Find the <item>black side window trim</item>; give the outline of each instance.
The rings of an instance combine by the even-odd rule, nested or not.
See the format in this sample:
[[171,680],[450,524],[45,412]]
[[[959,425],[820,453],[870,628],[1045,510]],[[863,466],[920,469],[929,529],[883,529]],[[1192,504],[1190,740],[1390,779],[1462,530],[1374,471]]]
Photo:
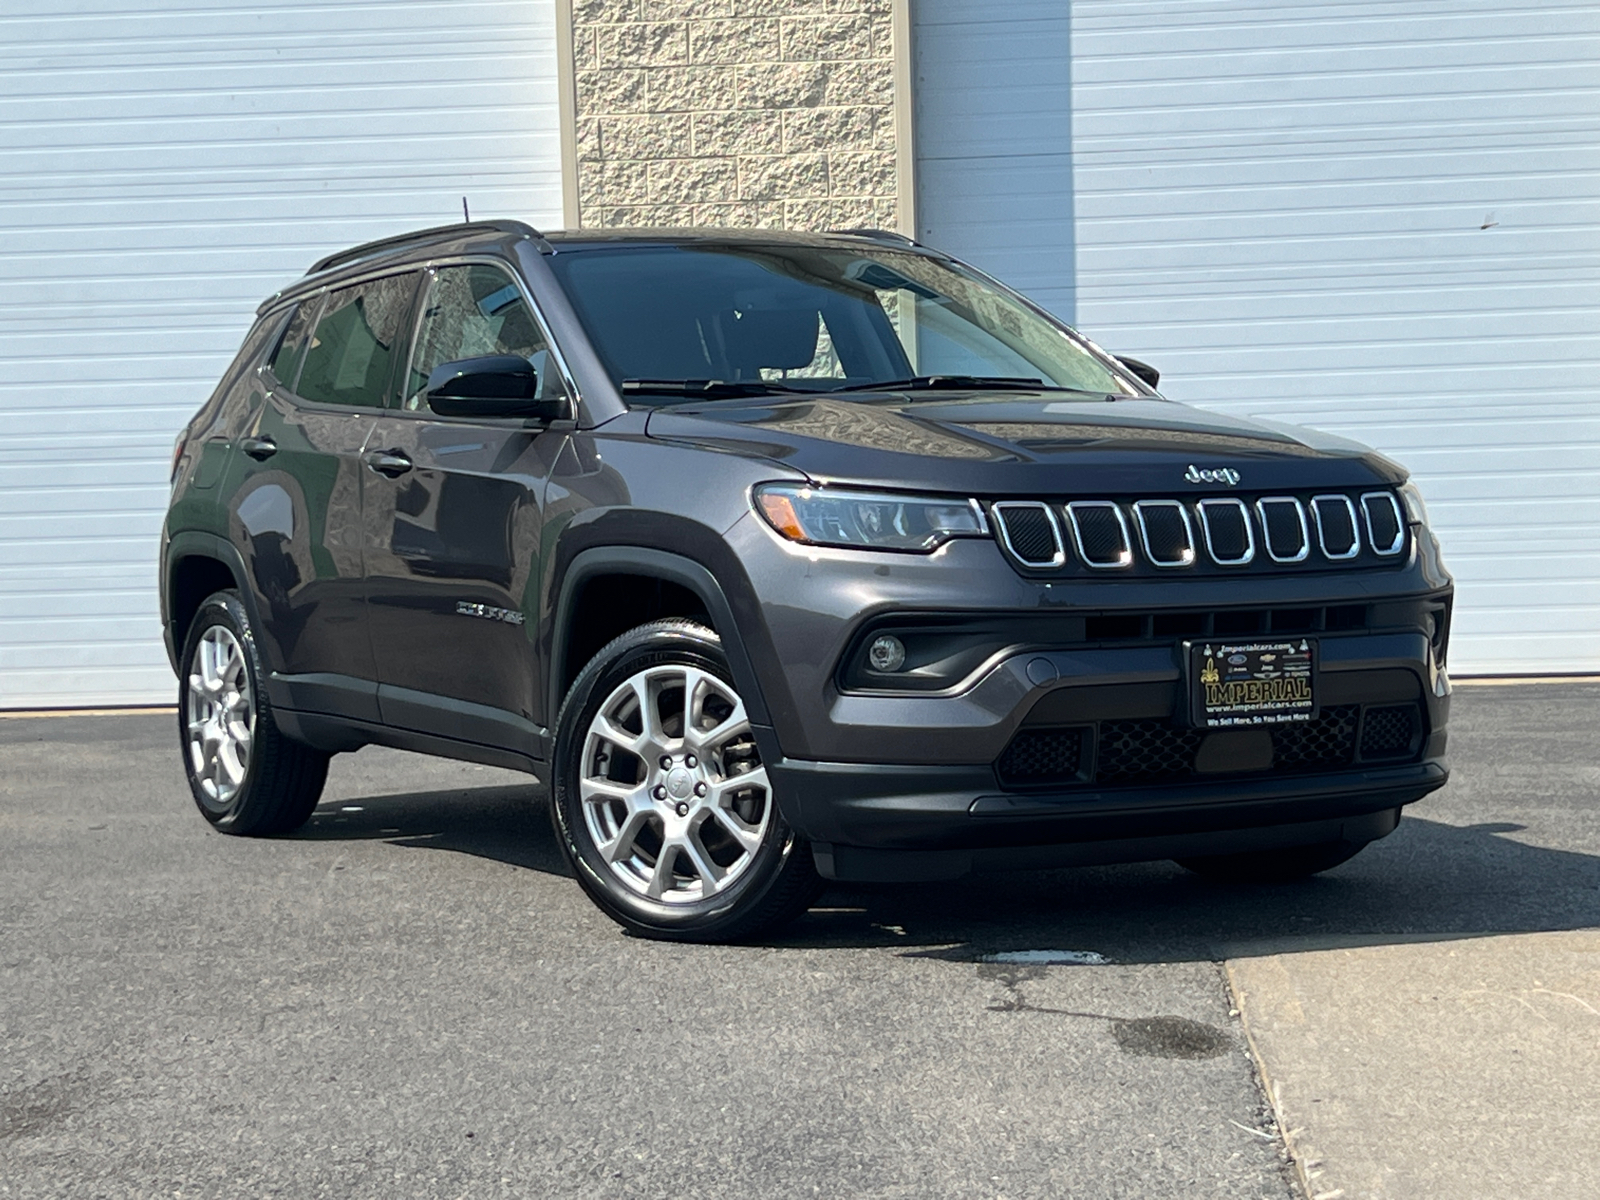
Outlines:
[[[245,338],[238,356],[219,385],[219,392],[231,391],[250,371],[266,369],[285,333],[295,307],[288,305],[259,317]],[[252,340],[257,343],[251,348]]]
[[[327,286],[300,301],[284,306],[291,315],[263,358],[261,368],[275,386],[273,390],[297,409],[316,412],[385,414],[399,410],[392,403],[396,389],[396,370],[405,368],[392,362],[383,405],[349,405],[314,401],[303,398],[298,391],[299,376],[303,371],[306,355],[302,355],[293,384],[278,378],[270,366],[293,319],[292,314],[305,305],[315,305],[315,315],[308,324],[308,337],[314,335],[330,294],[386,278],[409,275],[414,277],[412,295],[407,312],[407,321],[416,315],[422,292],[428,280],[428,264],[413,262],[398,267],[391,264],[384,270],[339,282],[337,286]],[[410,350],[407,344],[407,364]]]
[[427,299],[437,273],[446,269],[484,265],[499,269],[518,290],[545,342],[550,359],[556,364],[559,382],[574,413],[580,411],[581,399],[575,380],[551,328],[528,283],[515,261],[498,255],[469,254],[428,260],[420,265],[421,279],[415,294],[409,341],[403,361],[398,364],[402,386],[395,388],[391,383],[390,404],[381,411],[388,415],[453,423],[487,423],[495,425],[522,426],[527,424],[526,418],[459,418],[445,417],[426,409],[410,410],[405,408],[404,382],[408,381],[411,365],[420,337]]
[[281,380],[271,365],[277,355],[297,313],[308,305],[315,305],[315,311],[308,324],[307,331],[308,335],[315,330],[315,322],[321,318],[321,309],[328,293],[325,289],[310,297],[286,306],[287,317],[277,335],[271,341],[271,347],[263,357],[260,370],[265,373],[269,382],[275,385],[274,391],[281,389],[286,397],[298,399],[295,389],[300,372],[303,368],[305,355],[301,355],[296,367],[296,379],[292,381]]

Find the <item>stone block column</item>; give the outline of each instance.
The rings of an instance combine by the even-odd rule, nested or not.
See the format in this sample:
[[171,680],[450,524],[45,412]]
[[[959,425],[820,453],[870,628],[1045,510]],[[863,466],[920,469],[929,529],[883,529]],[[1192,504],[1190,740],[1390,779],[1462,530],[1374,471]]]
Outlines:
[[911,228],[909,181],[909,99],[906,90],[908,0],[558,0],[565,37],[567,222],[583,226],[733,226],[809,230],[846,227]]

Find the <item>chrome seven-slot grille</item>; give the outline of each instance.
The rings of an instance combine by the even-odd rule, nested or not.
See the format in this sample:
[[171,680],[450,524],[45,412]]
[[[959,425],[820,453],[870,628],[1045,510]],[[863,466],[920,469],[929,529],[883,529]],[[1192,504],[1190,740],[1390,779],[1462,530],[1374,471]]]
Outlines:
[[1406,546],[1405,524],[1397,496],[1386,490],[1354,494],[1268,495],[1249,501],[1231,496],[1196,499],[1083,500],[1061,503],[1028,500],[994,502],[991,511],[999,540],[1013,559],[1030,570],[1055,570],[1074,562],[1095,571],[1125,570],[1141,563],[1160,569],[1192,568],[1204,562],[1225,569],[1253,564],[1349,563],[1362,558],[1373,564],[1401,556]]

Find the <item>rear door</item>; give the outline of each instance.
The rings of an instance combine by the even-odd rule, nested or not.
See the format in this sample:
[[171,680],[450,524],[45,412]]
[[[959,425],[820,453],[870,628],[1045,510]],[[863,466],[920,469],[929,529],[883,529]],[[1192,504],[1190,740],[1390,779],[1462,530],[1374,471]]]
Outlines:
[[376,673],[366,622],[360,511],[363,476],[361,453],[395,379],[395,353],[412,303],[419,271],[360,282],[302,302],[262,375],[265,392],[234,453],[230,473],[230,536],[243,554],[256,595],[271,667],[279,677],[275,699],[286,707],[377,720]]
[[535,653],[541,510],[548,474],[568,434],[543,429],[520,419],[491,420],[442,417],[428,410],[423,394],[428,374],[439,363],[483,355],[508,353],[529,359],[538,370],[542,395],[566,393],[544,330],[525,291],[505,264],[479,261],[439,265],[428,273],[411,357],[397,407],[381,417],[370,439],[364,476],[367,595],[383,718],[387,724],[445,737],[503,746],[537,756],[543,713],[537,710]]

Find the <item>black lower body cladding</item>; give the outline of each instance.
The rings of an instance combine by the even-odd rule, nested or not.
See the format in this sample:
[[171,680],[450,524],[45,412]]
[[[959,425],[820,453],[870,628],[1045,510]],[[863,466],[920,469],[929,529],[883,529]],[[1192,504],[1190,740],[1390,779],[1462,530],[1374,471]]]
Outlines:
[[811,836],[820,871],[831,879],[883,882],[954,878],[976,870],[1073,866],[1219,855],[1340,840],[1371,841],[1394,830],[1401,809],[1443,785],[1449,774],[1438,762],[1281,780],[1233,779],[1189,786],[1021,795],[999,791],[982,768],[869,768],[858,765],[785,762],[769,769]]

